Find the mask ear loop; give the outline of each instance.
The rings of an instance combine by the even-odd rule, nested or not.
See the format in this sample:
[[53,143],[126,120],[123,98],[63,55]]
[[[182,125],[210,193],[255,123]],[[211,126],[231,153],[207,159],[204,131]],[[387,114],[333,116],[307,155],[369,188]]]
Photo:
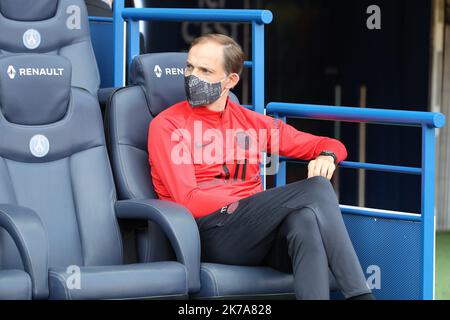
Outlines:
[[[226,77],[219,82],[221,83],[226,80],[227,80],[228,76],[224,76]],[[226,89],[222,90],[222,91],[220,95],[221,98],[225,92]]]

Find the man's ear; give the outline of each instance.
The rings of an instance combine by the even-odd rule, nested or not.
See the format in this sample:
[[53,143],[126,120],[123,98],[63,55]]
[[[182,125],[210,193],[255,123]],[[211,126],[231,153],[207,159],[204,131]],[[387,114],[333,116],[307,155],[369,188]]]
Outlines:
[[236,73],[231,73],[228,78],[228,81],[225,87],[228,89],[232,89],[237,85],[240,80],[240,76]]

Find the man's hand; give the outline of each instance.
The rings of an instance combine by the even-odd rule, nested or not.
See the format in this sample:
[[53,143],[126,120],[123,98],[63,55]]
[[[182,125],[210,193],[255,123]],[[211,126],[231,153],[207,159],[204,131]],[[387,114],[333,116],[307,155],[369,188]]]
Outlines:
[[323,156],[319,156],[315,159],[309,162],[308,167],[308,178],[310,178],[316,176],[322,176],[330,180],[336,168],[336,166],[334,163],[334,158],[331,156],[325,156],[321,155]]

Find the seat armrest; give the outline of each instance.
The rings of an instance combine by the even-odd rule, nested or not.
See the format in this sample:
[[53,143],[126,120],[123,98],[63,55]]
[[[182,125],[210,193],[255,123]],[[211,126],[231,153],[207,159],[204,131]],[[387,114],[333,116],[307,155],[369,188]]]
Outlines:
[[48,240],[46,231],[42,222],[38,215],[32,210],[28,208],[10,204],[0,204],[0,227],[4,228],[10,235],[14,241],[19,251],[26,272],[30,275],[32,283],[32,294],[34,299],[43,299],[48,298],[49,293],[48,284]]
[[200,288],[200,238],[198,228],[196,223],[190,212],[184,207],[172,202],[154,199],[143,199],[141,200],[127,200],[117,201],[115,205],[116,217],[126,219],[143,219],[150,220],[159,225],[169,240],[175,252],[178,261],[184,264],[188,273],[189,292],[197,292]]

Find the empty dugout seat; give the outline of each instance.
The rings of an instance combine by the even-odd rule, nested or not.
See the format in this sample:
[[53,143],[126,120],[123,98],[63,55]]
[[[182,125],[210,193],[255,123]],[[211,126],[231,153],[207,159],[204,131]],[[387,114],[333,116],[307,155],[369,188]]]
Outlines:
[[8,55],[23,53],[43,53],[57,55],[65,57],[72,63],[72,86],[83,88],[87,90],[92,94],[97,96],[100,80],[97,64],[91,42],[87,12],[84,0],[0,0],[0,57]]
[[[116,193],[105,144],[103,124],[97,100],[85,90],[70,87],[71,67],[69,60],[63,57],[34,54],[25,54],[0,58],[0,265],[0,269],[13,270],[23,269],[30,275],[33,299],[117,299],[167,297],[185,297],[188,291],[187,266],[177,261],[123,265],[122,241],[116,218],[138,219],[154,219],[169,236],[179,257],[192,256],[197,251],[189,249],[199,242],[189,230],[189,225],[180,226],[147,204],[127,201],[116,201]],[[5,282],[7,286],[27,286],[27,278],[17,271],[0,272],[0,292]],[[22,72],[29,69],[33,72]]]
[[27,300],[31,299],[31,294],[32,288],[30,276],[25,272],[21,270],[0,270],[0,300]]
[[[134,85],[119,90],[114,93],[106,114],[106,124],[113,170],[120,199],[155,199],[156,195],[153,189],[148,160],[147,145],[147,139],[149,123],[161,112],[175,103],[186,99],[184,90],[183,73],[187,57],[186,53],[157,53],[138,56],[133,60],[131,71],[131,80]],[[244,297],[293,298],[293,275],[282,273],[268,267],[255,267],[224,265],[211,263],[202,263],[200,272],[201,282],[201,290],[190,291],[192,297],[199,298],[235,298]],[[148,230],[138,233],[139,258],[144,261],[152,261],[174,257],[169,246],[158,226],[150,223]],[[331,277],[334,289],[336,287],[333,276]],[[237,101],[236,97],[231,94],[232,99]]]

